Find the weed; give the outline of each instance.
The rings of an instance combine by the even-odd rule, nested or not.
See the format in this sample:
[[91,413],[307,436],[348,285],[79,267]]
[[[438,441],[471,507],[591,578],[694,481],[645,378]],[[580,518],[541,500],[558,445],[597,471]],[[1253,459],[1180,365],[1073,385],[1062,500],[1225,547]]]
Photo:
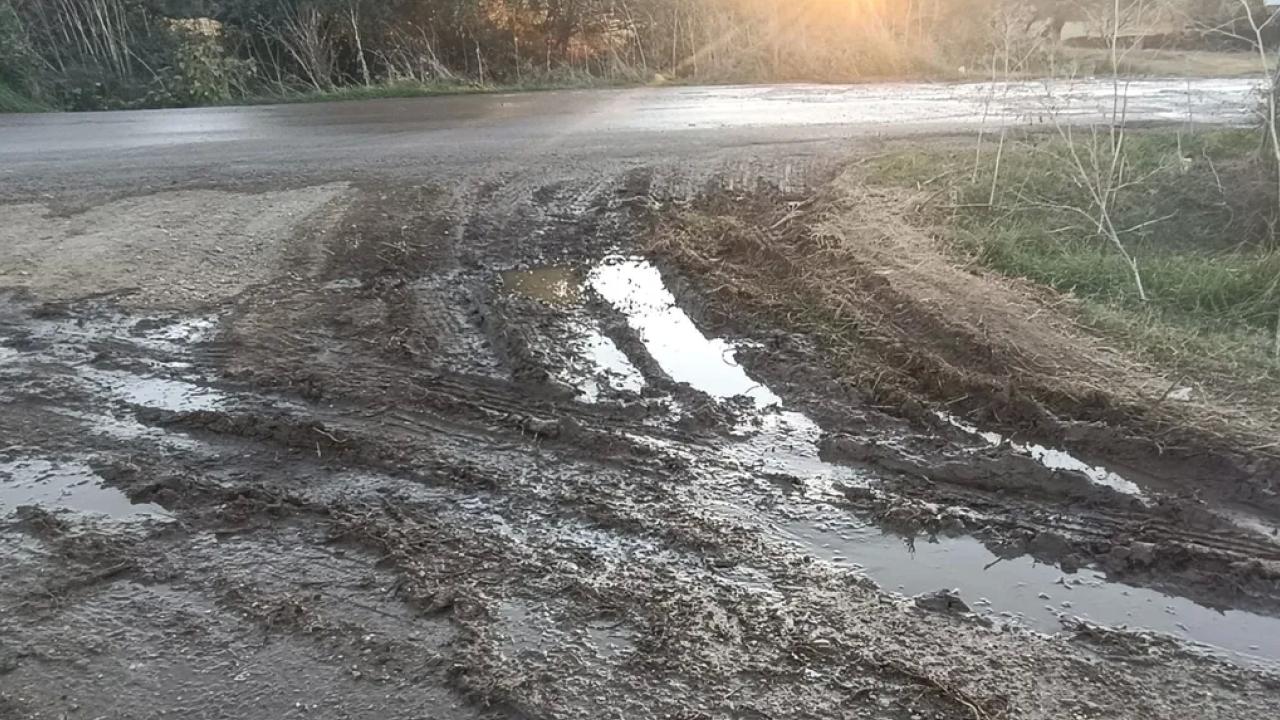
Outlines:
[[[1280,250],[1275,237],[1274,183],[1256,130],[1183,131],[1128,131],[1123,187],[1109,211],[1140,271],[1147,298],[1138,297],[1130,264],[1100,232],[1089,192],[1070,170],[1066,138],[1028,135],[1016,138],[1004,149],[997,179],[993,149],[981,155],[976,168],[973,150],[963,144],[908,148],[868,163],[866,179],[873,184],[914,188],[923,198],[915,209],[916,222],[932,226],[959,260],[1038,283],[1080,299],[1079,320],[1143,359],[1194,377],[1214,377],[1221,386],[1248,393],[1280,381],[1280,366],[1270,349],[1280,302]],[[1086,149],[1092,139],[1079,132],[1073,139]]]
[[48,111],[48,107],[21,94],[11,88],[0,80],[0,113],[37,112]]

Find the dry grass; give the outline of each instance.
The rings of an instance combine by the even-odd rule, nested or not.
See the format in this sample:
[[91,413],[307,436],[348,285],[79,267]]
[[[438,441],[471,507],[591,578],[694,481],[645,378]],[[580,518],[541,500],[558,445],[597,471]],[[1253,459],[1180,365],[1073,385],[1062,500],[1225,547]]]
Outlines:
[[[1240,51],[1206,51],[1151,49],[1130,49],[1126,53],[1121,73],[1131,76],[1232,78],[1237,77],[1256,77],[1260,75],[1257,53]],[[1076,74],[1109,73],[1111,60],[1109,51],[1102,49],[1062,47],[1055,52],[1064,70],[1073,69]]]
[[1127,148],[1133,176],[1145,179],[1118,197],[1113,210],[1118,227],[1143,227],[1123,240],[1137,256],[1150,299],[1136,298],[1130,269],[1081,217],[1059,208],[1089,206],[1077,187],[1054,171],[1060,141],[1033,137],[1011,140],[1004,152],[998,186],[993,193],[993,148],[975,171],[972,141],[937,141],[926,147],[900,145],[866,175],[869,183],[920,188],[919,200],[909,210],[911,222],[934,235],[954,262],[965,263],[1052,288],[1071,320],[1180,387],[1188,387],[1233,428],[1248,428],[1272,442],[1280,425],[1280,364],[1272,353],[1280,262],[1274,243],[1269,174],[1258,160],[1256,134],[1240,131],[1218,131],[1193,135],[1162,131],[1131,135]]

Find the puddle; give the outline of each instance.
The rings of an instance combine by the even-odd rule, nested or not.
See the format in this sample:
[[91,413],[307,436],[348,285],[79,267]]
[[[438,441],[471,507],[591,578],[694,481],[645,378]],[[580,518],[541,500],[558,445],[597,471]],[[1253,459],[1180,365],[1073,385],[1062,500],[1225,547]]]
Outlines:
[[582,291],[582,283],[576,271],[571,268],[553,266],[526,270],[515,270],[502,273],[502,281],[504,286],[517,293],[557,307],[573,307],[581,301]]
[[501,654],[516,657],[527,654],[543,655],[555,652],[587,653],[605,661],[617,659],[634,648],[634,632],[623,622],[602,619],[561,623],[557,616],[561,614],[546,603],[531,604],[517,599],[508,599],[499,603],[496,627],[500,639],[498,645]]
[[26,459],[0,463],[0,515],[8,515],[21,506],[34,505],[50,510],[65,510],[106,516],[117,519],[134,519],[144,517],[169,517],[168,513],[155,504],[133,504],[123,492],[102,485],[102,479],[85,464],[76,462],[59,463],[40,459]]
[[565,331],[569,339],[566,344],[572,352],[556,374],[559,379],[578,390],[578,400],[587,403],[598,403],[605,390],[621,393],[640,394],[646,384],[642,374],[610,338],[602,334],[593,321],[588,320],[584,325],[570,325]]
[[780,400],[770,390],[749,377],[735,359],[735,345],[723,339],[708,339],[677,304],[674,297],[665,286],[657,268],[644,260],[613,258],[591,270],[587,281],[591,288],[625,316],[629,325],[640,337],[650,355],[675,382],[685,383],[716,398],[748,396],[761,408],[777,404]]
[[182,319],[150,318],[137,319],[123,314],[108,314],[96,317],[75,317],[42,319],[30,327],[33,338],[50,344],[45,352],[62,355],[69,351],[73,354],[86,352],[90,344],[96,342],[116,342],[130,344],[156,353],[184,354],[190,351],[190,345],[206,341],[214,334],[219,322],[217,315]]
[[208,340],[217,327],[219,320],[214,316],[178,320],[158,327],[149,327],[141,322],[133,327],[135,338],[140,344],[156,349],[171,351],[183,351],[184,346]]
[[959,589],[962,599],[976,612],[999,618],[1014,618],[1027,627],[1051,633],[1060,631],[1059,616],[1083,618],[1100,625],[1155,631],[1252,657],[1280,660],[1280,620],[1238,610],[1219,611],[1151,590],[1106,581],[1100,573],[1086,570],[1070,575],[1026,557],[1001,561],[979,541],[971,537],[941,538],[935,544],[917,538],[913,552],[902,538],[883,534],[873,528],[846,526],[836,528],[799,521],[783,527],[784,535],[812,554],[835,565],[860,571],[886,589],[909,596],[945,589]]
[[59,410],[60,414],[79,420],[84,424],[86,432],[98,436],[124,442],[132,442],[142,440],[148,440],[160,446],[176,450],[195,451],[202,447],[200,443],[184,435],[168,433],[156,427],[145,425],[132,417],[117,418],[110,415],[85,413],[71,410]]
[[597,651],[600,656],[606,659],[613,659],[625,654],[634,648],[633,637],[634,633],[619,621],[596,620],[587,623],[584,627],[588,644]]
[[1239,527],[1261,535],[1276,543],[1280,543],[1280,525],[1275,521],[1260,514],[1256,511],[1249,508],[1233,505],[1217,508],[1216,512],[1222,517]]
[[160,409],[175,412],[186,412],[218,409],[226,404],[227,398],[220,392],[185,381],[166,378],[141,376],[122,371],[86,367],[78,369],[81,375],[99,390],[129,404]]
[[1125,494],[1141,497],[1145,494],[1139,485],[1104,467],[1092,465],[1062,450],[1050,448],[1036,444],[1025,444],[1011,441],[998,433],[981,431],[976,427],[946,413],[936,412],[935,416],[955,427],[969,434],[982,439],[993,447],[1004,445],[1017,452],[1030,457],[1048,469],[1074,471],[1087,476],[1094,484],[1104,486]]
[[599,394],[598,380],[603,379],[606,385],[616,391],[639,394],[645,388],[645,381],[641,373],[611,339],[596,331],[589,331],[581,346],[584,355],[592,365],[594,378],[586,381],[583,393],[587,402],[594,402]]
[[587,280],[591,287],[626,317],[630,327],[638,333],[648,352],[673,380],[686,383],[716,398],[750,397],[760,412],[734,429],[741,441],[724,448],[723,457],[728,464],[756,474],[783,476],[800,480],[797,490],[814,499],[836,497],[835,481],[865,485],[855,470],[825,462],[818,457],[822,429],[806,415],[782,409],[780,398],[765,385],[752,379],[734,359],[739,345],[720,338],[707,338],[677,304],[656,267],[644,260],[614,258],[593,269]]
[[844,485],[865,485],[869,482],[855,469],[825,462],[819,456],[819,444],[823,430],[813,421],[802,413],[777,410],[763,413],[737,429],[738,433],[750,433],[745,439],[726,448],[724,454],[728,463],[757,474],[794,477],[802,482],[796,489],[811,499],[824,499],[837,498],[842,495],[836,489],[837,480]]
[[1140,496],[1144,494],[1141,488],[1135,483],[1104,467],[1091,465],[1064,451],[1033,444],[1027,445],[1016,443],[1009,443],[1014,450],[1027,454],[1047,468],[1080,472],[1088,477],[1096,484],[1110,488],[1125,494]]

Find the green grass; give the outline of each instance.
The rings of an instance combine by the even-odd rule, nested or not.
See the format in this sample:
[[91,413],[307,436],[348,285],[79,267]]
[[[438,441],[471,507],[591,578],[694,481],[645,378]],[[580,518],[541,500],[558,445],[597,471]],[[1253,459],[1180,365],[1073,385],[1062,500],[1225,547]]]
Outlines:
[[223,105],[251,105],[331,102],[378,99],[430,97],[446,95],[481,94],[617,87],[638,84],[629,80],[608,80],[580,74],[540,77],[516,83],[490,84],[484,85],[466,82],[435,82],[427,83],[411,81],[384,83],[369,86],[353,85],[323,91],[311,90],[288,91],[281,93],[260,95],[226,101]]
[[1083,299],[1083,321],[1152,359],[1191,366],[1242,367],[1250,374],[1280,380],[1280,365],[1270,353],[1280,312],[1280,247],[1273,233],[1278,211],[1274,177],[1261,152],[1259,133],[1250,130],[1176,131],[1132,131],[1125,136],[1121,155],[1128,185],[1116,194],[1109,213],[1127,251],[1136,259],[1148,299],[1140,299],[1131,268],[1109,237],[1098,232],[1097,206],[1074,160],[1078,156],[1090,177],[1107,174],[1112,160],[1110,135],[1076,131],[1069,140],[1057,134],[1009,137],[998,154],[999,139],[988,137],[979,160],[976,144],[915,147],[885,155],[868,165],[870,182],[919,188],[929,198],[921,209],[925,219],[937,226],[962,258],[1006,275],[1028,279]]
[[408,98],[484,92],[487,88],[463,83],[434,83],[398,82],[368,86],[349,86],[325,90],[292,90],[279,93],[265,94],[227,101],[219,104],[232,105],[248,105],[326,102],[391,98]]
[[50,108],[17,92],[0,80],[0,113],[23,113],[48,111]]

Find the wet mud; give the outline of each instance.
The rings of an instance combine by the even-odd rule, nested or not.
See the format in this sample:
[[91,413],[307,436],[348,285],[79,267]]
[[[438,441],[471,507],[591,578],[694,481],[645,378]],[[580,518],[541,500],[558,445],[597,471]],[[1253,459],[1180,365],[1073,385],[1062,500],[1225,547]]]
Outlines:
[[442,718],[759,717],[973,718],[1171,717],[1193,703],[1205,718],[1274,717],[1280,709],[1280,544],[1271,507],[1207,502],[1094,456],[969,425],[941,408],[884,407],[842,385],[811,340],[725,306],[702,280],[640,250],[656,214],[682,198],[644,170],[563,183],[487,182],[470,187],[355,188],[340,223],[302,227],[280,249],[280,272],[223,303],[177,313],[138,309],[109,295],[51,302],[21,287],[0,293],[0,565],[0,717],[438,717]]

